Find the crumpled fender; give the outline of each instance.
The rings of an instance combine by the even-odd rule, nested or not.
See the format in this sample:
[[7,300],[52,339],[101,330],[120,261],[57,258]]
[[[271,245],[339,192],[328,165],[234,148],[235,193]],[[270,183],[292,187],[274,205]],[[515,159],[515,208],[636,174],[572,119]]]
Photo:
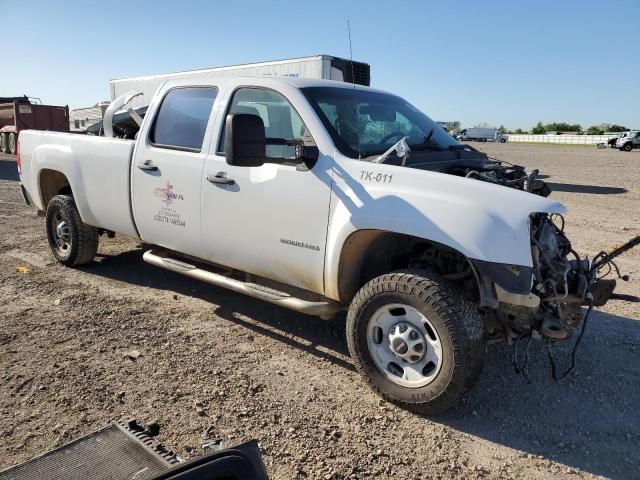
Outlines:
[[337,299],[340,254],[349,236],[360,230],[371,229],[404,234],[426,239],[446,245],[460,252],[470,259],[530,267],[532,263],[529,228],[529,215],[535,212],[564,213],[566,209],[561,203],[519,190],[472,179],[434,172],[386,164],[376,164],[337,158],[334,166],[331,204],[326,253],[327,257],[325,275],[327,296]]

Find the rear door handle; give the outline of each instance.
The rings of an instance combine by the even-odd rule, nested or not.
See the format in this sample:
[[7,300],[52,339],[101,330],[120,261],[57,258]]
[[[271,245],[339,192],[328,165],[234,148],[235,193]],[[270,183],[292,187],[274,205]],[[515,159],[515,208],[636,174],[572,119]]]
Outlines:
[[136,164],[137,168],[138,168],[145,171],[157,171],[158,167],[154,165],[152,161],[147,159],[144,163],[140,163]]
[[220,172],[214,176],[210,175],[206,176],[207,181],[211,182],[211,183],[227,185],[232,185],[236,182],[232,179],[227,177],[227,174],[224,172]]

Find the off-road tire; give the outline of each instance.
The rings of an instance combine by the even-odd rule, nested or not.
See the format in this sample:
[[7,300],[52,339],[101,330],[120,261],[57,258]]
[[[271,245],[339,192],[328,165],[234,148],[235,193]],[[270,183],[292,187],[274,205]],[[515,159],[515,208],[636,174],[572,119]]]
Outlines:
[[633,146],[631,142],[630,142],[623,145],[622,150],[624,150],[626,152],[631,152],[633,148]]
[[[46,231],[50,247],[55,258],[64,265],[69,267],[78,266],[91,262],[95,256],[97,252],[99,240],[99,236],[96,228],[85,224],[82,220],[77,209],[75,202],[72,196],[64,195],[57,195],[50,200],[47,207],[46,216]],[[70,237],[70,246],[67,252],[62,252],[57,246],[52,225],[58,212],[67,223]]]
[[[368,282],[355,295],[348,312],[346,330],[349,351],[356,368],[373,390],[386,400],[412,411],[430,415],[444,411],[455,405],[476,381],[483,366],[486,348],[482,321],[474,305],[462,299],[460,293],[440,276],[427,270],[408,269],[383,275]],[[424,387],[412,388],[398,385],[386,377],[375,364],[367,345],[367,326],[372,315],[382,306],[391,303],[401,303],[411,306],[427,317],[437,332],[442,344],[442,364],[436,377]]]

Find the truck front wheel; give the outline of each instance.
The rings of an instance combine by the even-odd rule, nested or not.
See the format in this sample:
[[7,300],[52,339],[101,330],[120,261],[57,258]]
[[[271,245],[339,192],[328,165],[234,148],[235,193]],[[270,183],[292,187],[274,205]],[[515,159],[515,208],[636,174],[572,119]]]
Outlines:
[[99,236],[95,228],[83,223],[78,211],[73,197],[65,195],[57,195],[51,199],[47,207],[46,216],[46,227],[49,244],[55,258],[61,263],[67,266],[77,266],[88,263],[93,260],[97,252]]
[[628,152],[632,151],[633,147],[633,146],[631,142],[627,142],[621,149],[627,152]]
[[376,392],[384,398],[404,408],[426,414],[434,414],[452,407],[474,383],[482,368],[485,352],[482,322],[474,306],[462,299],[458,292],[438,275],[426,270],[404,270],[374,278],[358,291],[350,307],[347,319],[347,338],[350,353],[357,369]]

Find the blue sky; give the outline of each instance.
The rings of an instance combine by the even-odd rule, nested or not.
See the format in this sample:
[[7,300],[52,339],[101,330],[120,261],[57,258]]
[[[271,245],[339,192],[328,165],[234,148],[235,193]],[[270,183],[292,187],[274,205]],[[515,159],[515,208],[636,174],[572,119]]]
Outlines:
[[351,21],[354,59],[372,64],[372,86],[400,94],[436,120],[461,120],[466,127],[481,122],[526,130],[537,122],[565,121],[586,126],[607,122],[640,128],[640,0],[580,1],[399,1],[234,1],[74,1],[0,0],[0,42],[4,46],[0,71],[0,96],[25,94],[42,98],[45,103],[87,106],[108,98],[107,80],[122,77],[311,55],[321,53],[349,57],[346,19]]

